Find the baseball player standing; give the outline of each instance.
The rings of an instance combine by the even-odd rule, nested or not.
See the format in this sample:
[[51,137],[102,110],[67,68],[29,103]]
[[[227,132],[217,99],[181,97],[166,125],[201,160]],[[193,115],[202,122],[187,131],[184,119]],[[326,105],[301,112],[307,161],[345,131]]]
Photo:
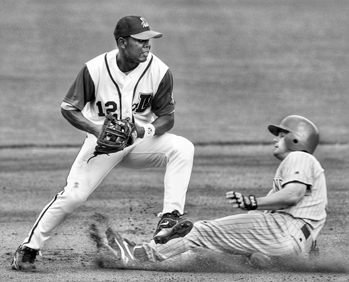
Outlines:
[[272,190],[265,197],[245,196],[240,193],[232,191],[226,193],[227,202],[234,208],[245,210],[252,210],[247,213],[228,216],[214,220],[200,221],[195,223],[191,232],[184,237],[174,239],[163,245],[157,245],[152,242],[142,245],[133,245],[110,228],[106,231],[110,247],[118,250],[125,265],[131,261],[156,260],[164,260],[194,248],[204,248],[219,252],[249,256],[252,265],[266,266],[270,262],[276,261],[275,258],[300,257],[307,258],[311,250],[315,247],[317,238],[325,223],[326,217],[327,191],[324,171],[320,164],[312,154],[318,145],[319,135],[317,127],[309,120],[300,116],[293,115],[285,118],[280,125],[271,125],[267,128],[274,136],[274,156],[281,161],[274,178]]
[[[67,179],[67,183],[62,192],[58,193],[43,209],[29,233],[14,254],[12,268],[18,270],[36,270],[35,262],[36,256],[52,233],[65,219],[71,213],[87,200],[89,196],[98,186],[107,174],[117,165],[130,168],[166,167],[164,182],[164,199],[163,210],[158,214],[161,218],[154,234],[154,240],[158,243],[165,243],[174,236],[185,236],[193,226],[189,221],[184,221],[189,224],[178,228],[178,224],[182,219],[187,190],[191,175],[194,152],[194,145],[185,138],[168,133],[174,124],[175,102],[173,96],[173,78],[168,66],[150,52],[151,47],[150,39],[163,37],[161,33],[151,30],[147,21],[141,16],[126,16],[119,20],[114,31],[117,48],[88,61],[83,67],[65,97],[61,106],[63,116],[76,128],[87,132],[86,138],[72,166]],[[119,119],[129,118],[135,125],[138,137],[132,145],[117,153],[100,155],[94,155],[96,143],[107,113]],[[171,228],[177,224],[176,229]]]

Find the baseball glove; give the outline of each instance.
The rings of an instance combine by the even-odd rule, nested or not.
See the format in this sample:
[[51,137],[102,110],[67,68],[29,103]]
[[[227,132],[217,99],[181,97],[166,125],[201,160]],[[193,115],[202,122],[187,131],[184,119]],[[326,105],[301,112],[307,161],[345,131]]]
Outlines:
[[101,131],[98,137],[97,141],[97,145],[95,148],[95,154],[106,154],[115,153],[121,151],[126,147],[132,145],[137,137],[137,131],[135,125],[129,121],[129,118],[118,120],[112,115],[108,114],[105,120]]

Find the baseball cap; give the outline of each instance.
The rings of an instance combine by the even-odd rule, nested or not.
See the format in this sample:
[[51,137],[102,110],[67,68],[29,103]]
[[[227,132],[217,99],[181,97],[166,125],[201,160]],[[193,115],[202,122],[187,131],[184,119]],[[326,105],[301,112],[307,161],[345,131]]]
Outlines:
[[119,20],[116,26],[114,31],[114,35],[115,39],[119,39],[117,38],[122,37],[130,36],[136,39],[143,40],[147,40],[153,38],[159,38],[163,36],[161,33],[151,30],[149,25],[145,18],[140,16],[125,16]]

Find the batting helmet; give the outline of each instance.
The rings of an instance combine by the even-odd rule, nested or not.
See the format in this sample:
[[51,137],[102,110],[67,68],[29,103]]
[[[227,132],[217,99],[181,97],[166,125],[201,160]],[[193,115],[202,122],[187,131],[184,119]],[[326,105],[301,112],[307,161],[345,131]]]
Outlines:
[[289,133],[285,135],[285,143],[288,149],[292,151],[305,151],[311,154],[315,151],[319,141],[319,132],[316,126],[309,120],[301,116],[296,115],[292,115],[287,117],[282,120],[280,125],[269,125],[268,128],[273,135],[278,136],[280,131],[284,131]]

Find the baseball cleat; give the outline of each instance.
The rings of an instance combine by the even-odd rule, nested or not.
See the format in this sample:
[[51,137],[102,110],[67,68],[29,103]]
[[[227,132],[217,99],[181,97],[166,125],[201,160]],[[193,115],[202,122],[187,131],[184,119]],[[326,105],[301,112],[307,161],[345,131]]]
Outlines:
[[113,230],[113,229],[109,227],[106,232],[108,243],[106,246],[114,255],[116,258],[120,259],[120,260],[125,267],[133,261],[136,262],[137,260],[138,259],[134,256],[134,252],[136,245],[128,240],[121,237],[121,235]]
[[108,244],[107,240],[100,232],[96,224],[92,223],[89,227],[89,233],[90,237],[95,244],[96,244],[98,252],[100,249]]
[[14,254],[13,261],[12,259],[11,265],[12,269],[20,271],[36,271],[35,260],[38,253],[38,251],[30,248],[26,247],[19,246]]
[[153,238],[156,244],[165,244],[170,240],[177,238],[184,237],[192,230],[194,224],[193,223],[190,219],[182,219],[174,220],[170,218],[170,219],[165,217],[161,219],[159,223],[158,228]]

